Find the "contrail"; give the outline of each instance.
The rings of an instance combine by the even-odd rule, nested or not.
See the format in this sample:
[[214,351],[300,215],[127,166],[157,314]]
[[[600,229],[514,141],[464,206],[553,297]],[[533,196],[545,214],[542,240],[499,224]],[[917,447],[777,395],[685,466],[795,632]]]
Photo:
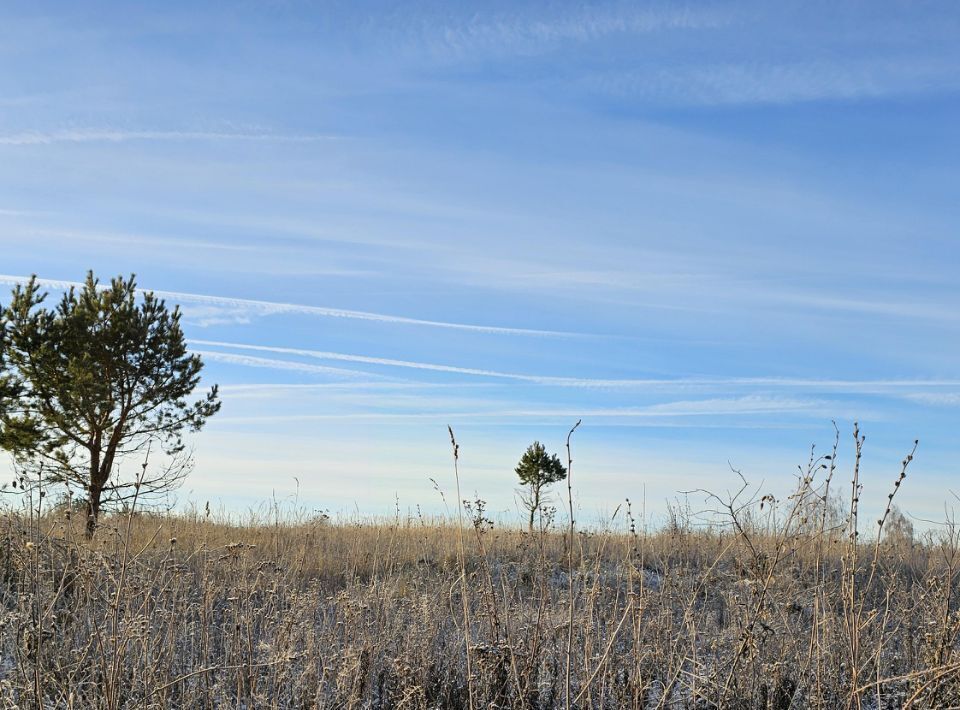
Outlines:
[[360,371],[296,362],[275,360],[229,353],[195,350],[194,353],[206,359],[245,366],[287,370],[317,374],[331,375],[338,377],[350,377],[379,378],[383,376]]
[[539,377],[480,369],[384,358],[305,349],[253,345],[210,340],[190,339],[189,344],[194,345],[283,354],[298,355],[318,359],[350,362],[463,374],[500,378],[536,381]]
[[[721,378],[699,377],[681,378],[611,379],[583,378],[527,374],[481,369],[307,349],[257,345],[217,341],[190,339],[190,343],[195,345],[310,357],[316,359],[360,363],[522,381],[536,384],[577,387],[773,387],[851,391],[871,390],[892,390],[915,387],[922,389],[960,387],[960,379],[919,380],[893,379],[879,380],[812,379],[771,377],[731,377]],[[275,362],[280,367],[292,361],[263,358],[263,362]]]
[[[179,302],[224,306],[236,309],[245,309],[251,313],[264,316],[290,313],[335,318],[340,318],[392,324],[419,326],[492,334],[574,338],[596,337],[572,332],[480,325],[421,319],[377,313],[327,307],[188,293],[140,288],[139,292],[152,292],[159,297]],[[38,278],[37,283],[44,287],[61,290],[82,286],[80,282]],[[30,277],[9,275],[0,275],[0,283],[14,285],[26,283]]]

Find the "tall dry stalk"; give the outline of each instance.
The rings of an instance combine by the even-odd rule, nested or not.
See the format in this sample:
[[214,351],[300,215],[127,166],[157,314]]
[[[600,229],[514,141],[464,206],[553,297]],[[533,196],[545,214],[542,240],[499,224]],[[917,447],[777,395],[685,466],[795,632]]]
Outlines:
[[846,630],[848,650],[848,667],[851,678],[851,689],[847,703],[848,708],[860,708],[861,704],[860,695],[861,621],[857,603],[858,590],[857,579],[857,571],[859,559],[859,506],[861,491],[860,476],[863,448],[865,438],[860,432],[858,423],[854,422],[854,444],[855,448],[853,473],[851,481],[850,506],[848,516],[846,552],[842,560],[844,575],[843,599],[844,603],[844,623]]
[[466,580],[466,560],[463,531],[463,501],[461,493],[459,471],[459,446],[456,441],[452,426],[448,426],[449,433],[453,452],[457,506],[458,550],[460,572],[460,582],[463,617],[463,628],[466,663],[468,702],[470,710],[474,709],[473,690],[473,678],[471,658],[471,642],[469,609]]
[[571,439],[573,434],[580,425],[582,420],[578,420],[568,433],[566,439],[567,462],[568,522],[567,552],[568,590],[568,612],[564,696],[566,710],[570,710],[571,704],[571,677],[574,611],[574,581],[573,556],[574,528],[575,524],[572,494],[572,460]]

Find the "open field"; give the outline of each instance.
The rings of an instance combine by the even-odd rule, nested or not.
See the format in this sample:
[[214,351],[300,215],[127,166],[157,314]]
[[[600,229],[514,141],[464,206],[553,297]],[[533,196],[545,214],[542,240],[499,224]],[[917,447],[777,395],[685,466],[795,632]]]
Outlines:
[[0,703],[3,707],[144,708],[178,707],[359,708],[523,707],[664,708],[946,707],[960,705],[960,592],[960,530],[948,525],[919,539],[888,524],[880,542],[848,535],[857,517],[824,504],[831,498],[809,478],[802,479],[794,497],[773,503],[748,494],[715,503],[726,516],[708,527],[679,514],[663,531],[641,531],[625,506],[609,529],[570,533],[561,517],[532,533],[493,525],[474,502],[464,513],[462,548],[458,522],[402,518],[348,523],[275,511],[241,523],[203,514],[107,516],[93,541],[83,539],[82,524],[61,511],[8,513],[0,522]]
[[220,0],[0,0],[0,710],[960,710],[960,0]]

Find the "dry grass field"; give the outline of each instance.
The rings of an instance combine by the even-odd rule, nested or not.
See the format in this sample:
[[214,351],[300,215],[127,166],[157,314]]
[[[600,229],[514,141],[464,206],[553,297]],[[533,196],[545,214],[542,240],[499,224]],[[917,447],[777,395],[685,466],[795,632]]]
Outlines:
[[[960,705],[960,591],[960,530],[949,524],[915,539],[889,509],[882,522],[858,520],[858,483],[839,485],[830,456],[811,460],[792,497],[776,502],[749,489],[713,499],[716,515],[709,524],[679,513],[662,530],[643,530],[626,503],[606,529],[571,530],[562,514],[546,520],[535,533],[490,522],[476,500],[448,521],[405,518],[342,522],[272,509],[243,521],[219,519],[202,511],[176,514],[127,513],[107,516],[91,542],[64,508],[44,510],[36,497],[0,520],[0,706],[60,708],[676,708],[947,707]],[[843,487],[847,504],[835,504]]]

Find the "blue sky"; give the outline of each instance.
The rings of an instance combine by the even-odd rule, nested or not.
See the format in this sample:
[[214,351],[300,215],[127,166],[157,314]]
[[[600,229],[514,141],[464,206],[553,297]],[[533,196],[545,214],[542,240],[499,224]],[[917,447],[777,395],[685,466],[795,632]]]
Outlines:
[[853,419],[866,431],[865,501],[882,502],[914,437],[922,443],[900,504],[917,516],[940,518],[957,482],[960,317],[958,213],[960,209],[960,8],[949,2],[516,3],[3,3],[0,23],[0,288],[32,273],[56,283],[135,272],[141,284],[182,305],[192,347],[205,356],[207,380],[223,387],[224,410],[195,441],[197,465],[184,496],[237,508],[296,490],[307,507],[373,512],[442,506],[429,478],[452,488],[448,423],[461,442],[465,494],[477,491],[498,511],[514,510],[512,465],[533,438],[560,452],[566,431],[577,420],[575,479],[581,508],[591,515],[645,497],[653,515],[682,490],[733,486],[728,462],[778,494],[787,491],[811,444],[830,447],[835,419],[843,432],[842,472],[850,467]]

